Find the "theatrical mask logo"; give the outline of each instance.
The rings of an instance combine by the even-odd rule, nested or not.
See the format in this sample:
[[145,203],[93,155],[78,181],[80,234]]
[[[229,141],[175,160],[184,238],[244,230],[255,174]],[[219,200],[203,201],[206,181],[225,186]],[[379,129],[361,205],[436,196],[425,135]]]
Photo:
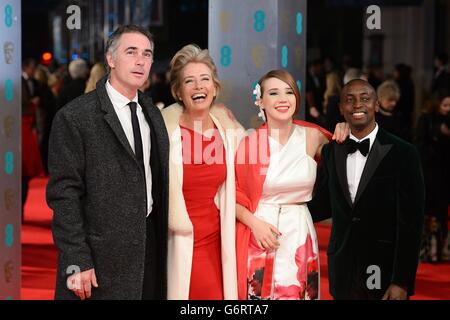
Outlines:
[[14,269],[13,264],[11,260],[10,260],[6,262],[4,266],[4,275],[5,281],[6,283],[10,283],[13,275],[13,271]]
[[231,19],[231,15],[229,11],[224,11],[220,13],[219,18],[221,30],[221,32],[228,32],[230,31]]
[[13,193],[11,189],[6,189],[4,193],[4,198],[5,208],[8,212],[9,211],[12,209],[13,203]]
[[281,31],[283,34],[287,34],[289,32],[290,26],[290,12],[286,10],[283,10],[279,15]]
[[12,64],[13,62],[14,44],[11,42],[8,41],[4,43],[3,47],[5,63],[8,64]]
[[8,116],[4,118],[3,123],[3,131],[6,138],[11,138],[12,134],[12,130],[14,121],[12,116]]
[[260,45],[258,45],[252,48],[252,61],[256,68],[261,68],[264,64],[266,60],[265,50],[264,46]]
[[295,65],[298,69],[299,68],[302,66],[302,61],[303,63],[302,57],[303,59],[302,51],[301,47],[295,47],[294,52],[295,59],[294,57]]

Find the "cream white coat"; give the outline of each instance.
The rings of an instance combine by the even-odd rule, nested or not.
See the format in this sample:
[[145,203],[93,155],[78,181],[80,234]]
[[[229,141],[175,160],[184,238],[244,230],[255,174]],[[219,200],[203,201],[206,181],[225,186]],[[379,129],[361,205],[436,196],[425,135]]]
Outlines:
[[[189,300],[189,293],[193,251],[193,226],[187,211],[182,190],[183,182],[183,171],[181,133],[179,121],[184,109],[178,104],[174,104],[162,110],[162,113],[168,133],[170,142],[169,177],[169,233],[168,256],[168,300]],[[224,299],[237,299],[237,283],[235,241],[235,180],[234,159],[236,150],[243,135],[244,131],[240,124],[231,118],[224,107],[212,106],[210,110],[210,116],[218,129],[223,140],[226,153],[226,164],[227,174],[225,182],[220,187],[215,199],[216,204],[220,212],[221,238],[221,249]]]

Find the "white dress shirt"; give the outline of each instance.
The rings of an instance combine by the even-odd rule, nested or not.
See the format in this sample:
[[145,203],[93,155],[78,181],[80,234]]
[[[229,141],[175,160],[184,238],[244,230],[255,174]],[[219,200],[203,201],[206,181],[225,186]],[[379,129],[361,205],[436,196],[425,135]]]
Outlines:
[[369,152],[366,157],[362,155],[359,150],[347,156],[346,166],[348,186],[352,203],[354,203],[358,188],[361,177],[369,154],[376,137],[378,130],[378,126],[377,123],[375,127],[370,134],[363,138],[359,139],[354,136],[350,133],[350,137],[349,138],[358,142],[368,138],[370,139]]
[[133,152],[135,151],[134,138],[131,117],[131,111],[128,103],[132,101],[137,103],[137,111],[136,111],[139,123],[143,147],[143,158],[145,170],[147,193],[147,200],[148,208],[147,217],[152,210],[153,199],[152,198],[152,175],[150,165],[150,152],[151,148],[150,129],[141,107],[138,102],[138,95],[135,96],[131,101],[120,93],[112,86],[108,80],[106,83],[106,90],[121,124]]

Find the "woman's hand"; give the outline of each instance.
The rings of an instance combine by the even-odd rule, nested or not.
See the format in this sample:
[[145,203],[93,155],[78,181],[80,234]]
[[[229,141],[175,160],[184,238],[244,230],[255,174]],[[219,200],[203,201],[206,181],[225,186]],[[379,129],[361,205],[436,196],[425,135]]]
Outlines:
[[277,239],[281,234],[276,227],[271,224],[264,221],[256,217],[254,217],[250,227],[252,231],[254,237],[260,249],[271,251],[276,249],[281,245]]
[[338,143],[344,143],[347,138],[350,134],[350,129],[348,123],[344,122],[343,122],[336,124],[335,130],[333,135],[332,140],[334,140]]

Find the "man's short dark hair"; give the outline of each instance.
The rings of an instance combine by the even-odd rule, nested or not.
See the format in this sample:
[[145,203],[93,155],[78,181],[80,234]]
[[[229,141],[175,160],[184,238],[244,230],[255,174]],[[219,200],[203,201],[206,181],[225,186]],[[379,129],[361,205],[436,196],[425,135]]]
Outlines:
[[[341,98],[347,89],[349,87],[355,83],[361,83],[367,86],[370,90],[374,96],[375,99],[378,100],[378,97],[377,92],[371,84],[367,81],[363,79],[353,79],[349,81],[343,86],[343,88],[341,92]],[[342,101],[344,100],[342,99],[341,99]]]
[[22,62],[22,66],[23,68],[31,66],[36,66],[37,64],[36,60],[32,58],[25,58]]

